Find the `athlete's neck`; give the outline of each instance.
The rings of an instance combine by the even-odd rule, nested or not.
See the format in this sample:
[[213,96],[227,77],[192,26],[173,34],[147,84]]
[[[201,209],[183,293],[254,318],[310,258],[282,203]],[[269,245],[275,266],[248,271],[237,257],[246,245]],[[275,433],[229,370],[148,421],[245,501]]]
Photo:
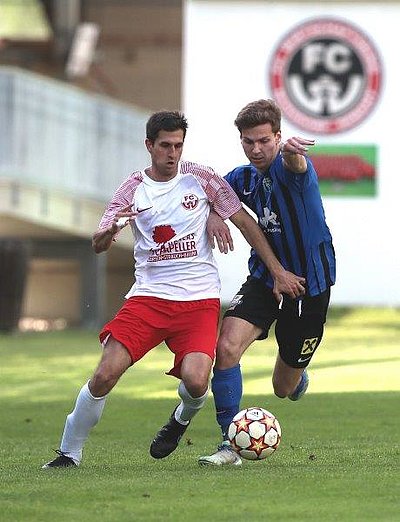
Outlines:
[[153,167],[149,167],[145,169],[145,172],[148,177],[154,181],[159,182],[165,182],[169,181],[175,177],[176,177],[177,173],[178,173],[178,169],[167,169],[164,171],[160,171],[156,169]]

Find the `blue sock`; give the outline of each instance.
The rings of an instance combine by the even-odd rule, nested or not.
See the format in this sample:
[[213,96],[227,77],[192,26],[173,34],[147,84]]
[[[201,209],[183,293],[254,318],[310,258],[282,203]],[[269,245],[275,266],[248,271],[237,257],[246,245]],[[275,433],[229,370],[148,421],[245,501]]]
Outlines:
[[213,377],[211,381],[211,387],[214,397],[216,412],[216,419],[221,428],[224,440],[226,440],[228,428],[234,416],[239,410],[242,393],[242,378],[240,365],[238,364],[232,368],[221,370],[214,368],[213,373]]

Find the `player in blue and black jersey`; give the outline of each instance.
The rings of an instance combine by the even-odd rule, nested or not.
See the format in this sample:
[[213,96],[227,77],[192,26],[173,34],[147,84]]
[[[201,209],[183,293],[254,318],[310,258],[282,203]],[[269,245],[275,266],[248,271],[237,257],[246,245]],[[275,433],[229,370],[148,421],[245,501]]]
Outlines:
[[225,176],[241,201],[257,215],[259,224],[283,269],[298,275],[305,289],[295,298],[277,293],[277,281],[253,249],[249,261],[249,276],[233,299],[224,316],[217,348],[217,355],[212,381],[217,421],[222,431],[223,441],[215,454],[199,458],[199,463],[205,465],[241,465],[241,459],[230,447],[227,435],[228,426],[239,409],[242,393],[241,356],[254,340],[266,338],[272,324],[276,321],[275,334],[279,349],[273,374],[273,386],[276,396],[296,401],[303,396],[308,386],[307,367],[321,341],[330,297],[330,287],[335,283],[335,255],[330,232],[327,226],[316,173],[307,153],[308,147],[314,145],[314,140],[294,137],[282,143],[281,134],[281,110],[273,100],[260,100],[247,104],[239,113],[234,123],[240,132],[241,144],[250,164],[238,167]]

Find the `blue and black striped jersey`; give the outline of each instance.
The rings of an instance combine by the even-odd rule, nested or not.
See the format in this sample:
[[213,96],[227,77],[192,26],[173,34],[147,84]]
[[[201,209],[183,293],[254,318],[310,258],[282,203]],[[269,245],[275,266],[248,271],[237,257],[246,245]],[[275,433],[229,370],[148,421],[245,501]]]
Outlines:
[[[311,297],[319,294],[335,283],[335,255],[330,232],[325,220],[325,216],[316,173],[311,161],[307,158],[307,172],[303,174],[295,174],[284,168],[281,155],[279,153],[266,174],[262,174],[251,164],[237,167],[229,173],[225,177],[242,202],[257,215],[259,224],[276,256],[285,269],[306,278],[307,292]],[[273,288],[273,280],[266,267],[252,248],[249,260],[249,269],[252,276],[263,281],[266,286]]]

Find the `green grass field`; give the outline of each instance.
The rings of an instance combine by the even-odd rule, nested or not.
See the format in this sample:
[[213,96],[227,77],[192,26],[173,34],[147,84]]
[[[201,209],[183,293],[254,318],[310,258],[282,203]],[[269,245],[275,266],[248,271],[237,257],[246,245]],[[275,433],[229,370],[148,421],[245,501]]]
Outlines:
[[1,398],[0,421],[0,520],[4,522],[91,521],[99,519],[105,522],[144,521],[265,521],[271,518],[278,521],[400,521],[399,489],[400,485],[399,439],[400,359],[399,349],[400,309],[336,309],[331,312],[323,342],[310,368],[310,385],[308,394],[298,403],[276,399],[272,394],[271,373],[275,356],[275,345],[272,339],[252,345],[242,362],[245,377],[243,406],[262,405],[276,414],[282,426],[283,438],[279,450],[262,462],[244,462],[243,468],[202,468],[197,465],[197,456],[212,451],[219,439],[211,396],[203,411],[196,417],[177,451],[164,460],[155,461],[148,454],[149,443],[160,426],[165,422],[176,403],[176,379],[163,375],[173,360],[166,348],[161,346],[127,372],[109,398],[102,420],[92,433],[86,446],[82,465],[76,469],[40,470],[41,465],[53,456],[52,449],[57,448],[66,415],[71,409],[79,388],[89,377],[100,355],[96,334],[76,331],[57,333],[0,336],[0,392]]
[[343,197],[347,196],[352,197],[372,197],[376,196],[376,184],[375,180],[363,179],[355,181],[346,182],[323,180],[319,180],[319,185],[322,196],[335,196]]

